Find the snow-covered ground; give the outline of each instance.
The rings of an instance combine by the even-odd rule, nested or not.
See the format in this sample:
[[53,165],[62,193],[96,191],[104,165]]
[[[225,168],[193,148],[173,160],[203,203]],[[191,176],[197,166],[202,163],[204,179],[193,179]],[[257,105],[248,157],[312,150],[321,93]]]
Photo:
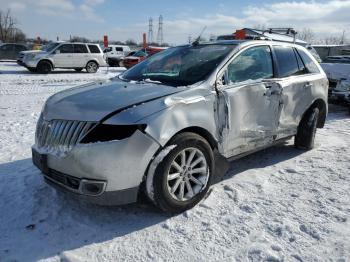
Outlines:
[[47,97],[56,92],[83,83],[105,79],[117,74],[122,69],[101,69],[97,74],[77,73],[73,71],[61,71],[48,75],[31,74],[14,63],[0,63],[0,261],[217,261],[350,261],[350,117],[343,108],[331,107],[325,128],[318,131],[315,150],[305,152],[294,149],[291,141],[285,145],[271,148],[233,162],[225,180],[214,186],[207,199],[191,210],[175,217],[167,217],[151,206],[143,203],[123,207],[105,208],[78,202],[46,185],[40,173],[31,163],[30,147],[33,142],[36,121],[43,103]]

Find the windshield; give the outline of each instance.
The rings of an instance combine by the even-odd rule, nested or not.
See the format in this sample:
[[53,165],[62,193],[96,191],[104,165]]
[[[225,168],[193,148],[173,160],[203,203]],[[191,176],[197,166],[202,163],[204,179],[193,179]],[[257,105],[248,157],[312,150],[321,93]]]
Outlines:
[[189,85],[205,80],[214,70],[219,64],[235,47],[235,45],[198,45],[196,46],[184,46],[167,49],[150,57],[141,63],[131,68],[122,75],[122,79],[129,80],[139,81],[148,79],[154,81],[176,86]]
[[131,56],[139,57],[143,57],[147,55],[143,50],[140,50],[136,52]]
[[51,43],[42,47],[42,50],[47,52],[51,52],[55,47],[59,45],[59,43]]

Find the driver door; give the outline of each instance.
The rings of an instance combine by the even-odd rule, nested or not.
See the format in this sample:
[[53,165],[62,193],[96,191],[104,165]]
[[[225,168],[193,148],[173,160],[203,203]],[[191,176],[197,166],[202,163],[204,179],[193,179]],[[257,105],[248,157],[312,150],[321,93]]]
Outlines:
[[68,67],[72,67],[73,65],[73,55],[74,51],[73,46],[72,44],[62,44],[53,52],[52,57],[55,67],[59,67],[63,68]]
[[230,63],[225,70],[219,84],[219,97],[218,114],[219,123],[222,123],[223,151],[225,156],[229,157],[253,150],[272,143],[276,137],[276,135],[282,104],[281,100],[282,88],[278,81],[274,79],[274,69],[270,46],[265,45],[248,48],[239,53]]

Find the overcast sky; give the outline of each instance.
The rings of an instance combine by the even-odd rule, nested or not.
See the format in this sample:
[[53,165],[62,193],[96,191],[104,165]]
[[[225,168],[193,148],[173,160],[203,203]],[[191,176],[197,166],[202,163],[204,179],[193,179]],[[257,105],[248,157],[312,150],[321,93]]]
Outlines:
[[30,37],[40,36],[54,41],[58,35],[62,39],[68,39],[70,35],[84,36],[93,39],[102,39],[104,34],[108,35],[110,39],[123,41],[131,38],[141,43],[143,32],[148,32],[148,17],[154,17],[154,39],[157,35],[158,18],[161,13],[164,18],[164,40],[172,45],[187,42],[189,35],[196,37],[204,26],[208,26],[204,35],[207,39],[210,34],[218,35],[231,33],[239,28],[260,25],[275,27],[293,27],[300,30],[305,27],[310,28],[320,36],[330,35],[339,37],[344,29],[350,31],[350,0],[312,1],[282,1],[268,0],[264,1],[252,0],[239,1],[235,0],[223,0],[219,1],[207,0],[150,0],[146,1],[138,0],[121,1],[117,0],[0,0],[0,6],[2,10],[10,8],[17,19],[20,28]]

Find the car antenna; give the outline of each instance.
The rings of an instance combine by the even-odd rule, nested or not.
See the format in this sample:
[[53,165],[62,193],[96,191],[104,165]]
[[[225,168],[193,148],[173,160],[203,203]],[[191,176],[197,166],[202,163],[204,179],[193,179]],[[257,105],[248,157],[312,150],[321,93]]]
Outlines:
[[193,45],[195,46],[198,45],[202,36],[202,35],[206,29],[208,27],[206,26],[205,25],[200,34],[192,44]]

